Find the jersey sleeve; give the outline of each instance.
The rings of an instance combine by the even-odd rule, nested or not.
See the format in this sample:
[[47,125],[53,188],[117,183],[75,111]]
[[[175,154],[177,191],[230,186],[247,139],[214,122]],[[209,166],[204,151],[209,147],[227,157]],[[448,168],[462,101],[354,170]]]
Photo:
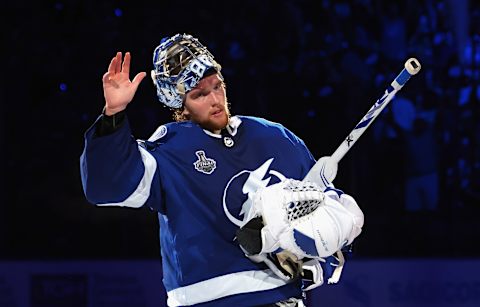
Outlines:
[[160,189],[152,189],[152,185],[160,187],[157,163],[155,159],[143,143],[138,143],[131,135],[131,130],[127,117],[120,128],[107,135],[98,136],[96,132],[103,115],[85,132],[85,143],[84,150],[80,158],[80,167],[83,190],[88,201],[99,206],[117,206],[137,208],[147,204],[154,209],[160,209],[161,196]]

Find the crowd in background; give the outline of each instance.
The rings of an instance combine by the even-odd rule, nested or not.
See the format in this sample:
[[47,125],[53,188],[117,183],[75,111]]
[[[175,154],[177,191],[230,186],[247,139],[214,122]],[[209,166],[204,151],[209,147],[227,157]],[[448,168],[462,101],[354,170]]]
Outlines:
[[[0,249],[4,258],[156,257],[158,252],[155,215],[147,210],[96,208],[88,205],[82,194],[78,168],[78,159],[83,146],[82,134],[101,112],[103,101],[100,79],[116,50],[132,52],[132,71],[151,70],[151,53],[162,37],[178,32],[191,33],[205,43],[223,67],[229,101],[234,114],[254,115],[281,122],[302,138],[317,157],[331,154],[399,72],[407,58],[416,57],[422,64],[421,73],[413,77],[341,162],[335,184],[356,197],[366,214],[365,230],[356,247],[359,256],[468,256],[473,254],[475,215],[480,208],[480,5],[474,1],[460,0],[386,1],[364,0],[338,1],[311,1],[303,0],[263,1],[245,0],[240,3],[182,1],[181,5],[168,2],[151,5],[118,1],[69,1],[35,3],[32,7],[9,3],[13,15],[8,17],[9,29],[5,34],[7,42],[1,117],[2,123],[3,195],[0,210]],[[171,120],[171,113],[157,103],[153,86],[145,79],[128,111],[137,138],[147,138],[159,124]],[[439,236],[446,244],[437,244]]]

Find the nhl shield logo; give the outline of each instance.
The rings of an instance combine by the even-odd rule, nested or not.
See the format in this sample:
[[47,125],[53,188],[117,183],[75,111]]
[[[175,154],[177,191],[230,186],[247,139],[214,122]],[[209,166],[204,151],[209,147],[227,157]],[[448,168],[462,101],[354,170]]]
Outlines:
[[224,142],[225,146],[231,148],[234,144],[234,142],[232,138],[228,137],[224,137]]
[[216,167],[216,161],[210,158],[207,158],[205,152],[203,151],[196,151],[195,153],[198,159],[198,160],[193,163],[196,170],[198,171],[209,175],[212,174]]

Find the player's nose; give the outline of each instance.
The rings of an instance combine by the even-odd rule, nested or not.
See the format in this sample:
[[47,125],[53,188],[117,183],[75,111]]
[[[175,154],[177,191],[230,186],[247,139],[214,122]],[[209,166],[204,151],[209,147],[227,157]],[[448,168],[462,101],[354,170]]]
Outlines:
[[213,91],[212,91],[208,94],[209,98],[209,102],[210,101],[212,105],[216,105],[221,103],[221,100],[219,96]]

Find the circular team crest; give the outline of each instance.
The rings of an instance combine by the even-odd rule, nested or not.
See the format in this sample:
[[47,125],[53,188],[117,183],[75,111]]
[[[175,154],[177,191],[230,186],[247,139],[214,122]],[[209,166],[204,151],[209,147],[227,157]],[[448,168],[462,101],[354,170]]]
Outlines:
[[148,140],[149,141],[155,141],[159,139],[164,137],[167,133],[168,130],[166,125],[161,125],[163,126],[158,127],[154,133],[152,134]]
[[160,132],[159,130],[159,134],[158,138],[160,138],[164,137],[167,133],[167,127],[164,125],[163,125],[159,128]]

